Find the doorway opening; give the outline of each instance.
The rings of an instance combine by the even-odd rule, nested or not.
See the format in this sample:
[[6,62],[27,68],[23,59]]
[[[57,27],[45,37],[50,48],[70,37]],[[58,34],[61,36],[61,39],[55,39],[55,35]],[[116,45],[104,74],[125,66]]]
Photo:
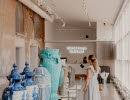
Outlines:
[[16,47],[16,63],[20,72],[22,71],[25,66],[25,51],[23,47]]

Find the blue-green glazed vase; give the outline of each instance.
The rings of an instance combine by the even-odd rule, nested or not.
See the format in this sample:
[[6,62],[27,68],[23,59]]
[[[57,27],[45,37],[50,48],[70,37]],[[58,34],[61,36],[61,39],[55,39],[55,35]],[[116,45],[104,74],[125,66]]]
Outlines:
[[61,71],[61,67],[62,63],[61,65],[61,59],[60,61],[61,54],[60,54],[58,49],[46,49],[42,50],[42,51],[40,55],[40,64],[42,64],[42,66],[43,66],[48,70],[51,75],[51,96],[50,100],[58,100],[58,94],[57,94],[59,83],[60,75]]
[[63,84],[64,71],[65,70],[61,69],[59,82],[59,83],[60,88]]

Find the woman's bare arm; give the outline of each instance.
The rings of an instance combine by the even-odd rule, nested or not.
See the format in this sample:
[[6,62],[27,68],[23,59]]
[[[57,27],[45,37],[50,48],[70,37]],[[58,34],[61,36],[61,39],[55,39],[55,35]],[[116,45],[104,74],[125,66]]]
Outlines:
[[86,79],[84,91],[86,91],[87,88],[91,77],[91,69],[87,69],[87,78]]

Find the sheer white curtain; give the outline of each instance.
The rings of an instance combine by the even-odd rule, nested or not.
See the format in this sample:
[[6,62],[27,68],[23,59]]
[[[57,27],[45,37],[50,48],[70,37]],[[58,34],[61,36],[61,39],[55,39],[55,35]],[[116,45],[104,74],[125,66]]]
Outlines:
[[120,17],[120,18],[117,23],[114,27],[115,38],[116,48],[117,48],[116,51],[116,56],[115,69],[116,73],[115,71],[116,77],[117,77],[121,80],[123,85],[126,86],[130,91],[130,2],[126,7],[124,11]]

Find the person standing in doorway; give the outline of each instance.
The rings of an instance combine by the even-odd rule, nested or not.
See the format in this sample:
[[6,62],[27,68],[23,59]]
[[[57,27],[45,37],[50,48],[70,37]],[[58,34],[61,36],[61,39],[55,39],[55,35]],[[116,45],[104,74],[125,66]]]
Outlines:
[[84,100],[101,100],[99,88],[99,84],[97,79],[99,71],[100,70],[98,64],[96,57],[93,55],[89,55],[88,59],[88,63],[91,65],[87,67],[87,76],[84,89],[83,88],[84,94]]

